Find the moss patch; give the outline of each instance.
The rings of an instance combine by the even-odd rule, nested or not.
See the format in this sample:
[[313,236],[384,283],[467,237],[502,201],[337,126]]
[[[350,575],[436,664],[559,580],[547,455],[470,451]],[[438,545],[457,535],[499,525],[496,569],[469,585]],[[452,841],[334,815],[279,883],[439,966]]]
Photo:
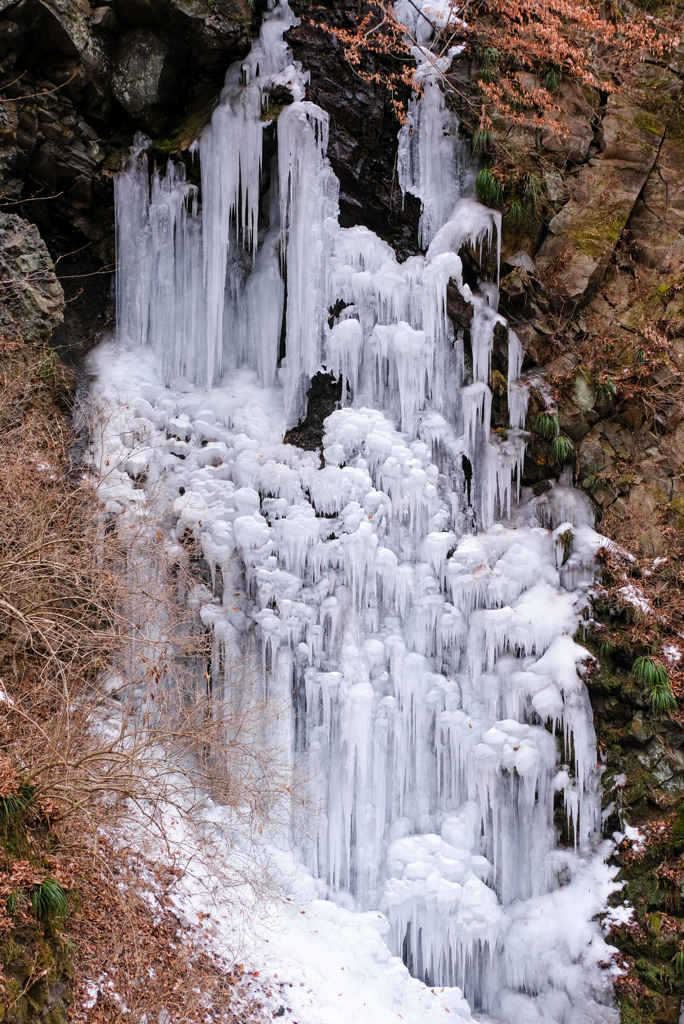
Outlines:
[[568,233],[576,247],[595,260],[600,261],[612,252],[625,225],[632,208],[632,201],[625,200],[590,209],[579,216]]
[[198,98],[188,109],[181,124],[174,130],[164,137],[155,139],[151,148],[167,156],[177,155],[187,151],[192,144],[198,137],[204,127],[210,122],[214,110],[218,104],[219,97],[215,92]]

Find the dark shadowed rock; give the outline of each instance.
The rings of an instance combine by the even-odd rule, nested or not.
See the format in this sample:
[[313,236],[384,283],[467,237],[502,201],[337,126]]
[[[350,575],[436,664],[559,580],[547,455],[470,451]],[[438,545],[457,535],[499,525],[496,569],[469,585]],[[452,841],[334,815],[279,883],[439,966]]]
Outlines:
[[324,430],[324,422],[339,406],[342,395],[342,378],[336,378],[330,373],[319,372],[313,376],[307,395],[307,416],[296,426],[287,431],[283,442],[295,445],[306,450],[322,449],[322,441]]
[[[325,6],[304,0],[291,4],[303,21],[286,35],[294,55],[310,73],[308,98],[322,107],[330,116],[330,139],[328,154],[332,167],[340,181],[340,223],[345,227],[363,223],[395,246],[401,258],[418,251],[417,231],[420,214],[420,200],[410,195],[402,196],[396,173],[396,162],[400,124],[392,108],[388,92],[383,87],[364,82],[345,60],[340,45],[333,36],[316,27],[321,22],[348,29],[353,28],[360,8],[356,0],[340,0]],[[411,94],[407,88],[405,99]]]
[[163,104],[173,96],[177,87],[174,58],[168,45],[153,31],[147,28],[131,29],[120,37],[113,57],[112,93],[128,113],[138,115],[159,104]]

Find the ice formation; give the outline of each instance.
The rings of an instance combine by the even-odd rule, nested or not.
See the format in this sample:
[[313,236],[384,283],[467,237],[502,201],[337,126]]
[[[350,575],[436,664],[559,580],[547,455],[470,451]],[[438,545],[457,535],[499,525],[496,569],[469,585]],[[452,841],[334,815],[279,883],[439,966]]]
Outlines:
[[[170,505],[175,517],[166,544],[182,556],[181,536],[192,534],[210,568],[213,590],[197,586],[198,615],[214,637],[214,692],[230,690],[232,645],[256,652],[259,672],[250,684],[291,702],[285,744],[309,768],[317,834],[300,841],[300,856],[324,897],[349,910],[382,912],[390,951],[426,986],[452,987],[455,1019],[470,1020],[467,1005],[513,1024],[614,1022],[609,953],[596,920],[614,886],[598,843],[599,813],[595,740],[582,666],[588,655],[573,639],[591,581],[597,538],[584,497],[562,482],[539,500],[520,489],[527,398],[520,342],[497,311],[498,283],[465,284],[459,250],[499,249],[500,215],[463,194],[465,154],[436,78],[412,105],[412,122],[430,130],[400,137],[400,177],[423,201],[422,239],[427,252],[399,263],[392,248],[365,227],[339,228],[338,183],[327,160],[328,117],[305,97],[306,75],[290,62],[282,36],[294,17],[283,0],[267,16],[249,58],[229,71],[219,106],[197,146],[202,178],[202,205],[179,164],[149,175],[144,139],[138,138],[126,167],[116,178],[118,335],[94,353],[94,396],[109,411],[94,458],[109,466],[99,485],[109,513],[121,524]],[[325,423],[322,457],[282,442],[285,429],[303,419],[310,378],[322,369],[342,378],[342,402]],[[507,335],[510,428],[504,438],[491,431],[490,361],[496,329]],[[277,117],[277,156],[262,166],[269,93],[275,84],[289,86],[293,100]],[[455,332],[446,311],[449,282],[474,309],[470,332]],[[559,849],[553,808],[564,805],[573,846]],[[433,23],[453,6],[430,0]]]

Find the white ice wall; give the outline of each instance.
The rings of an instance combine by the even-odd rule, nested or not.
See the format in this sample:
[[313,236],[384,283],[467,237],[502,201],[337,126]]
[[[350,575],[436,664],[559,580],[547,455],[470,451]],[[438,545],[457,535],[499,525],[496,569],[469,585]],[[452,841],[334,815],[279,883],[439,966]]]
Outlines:
[[[281,34],[293,21],[285,3],[267,19],[250,58],[229,72],[218,109],[200,141],[202,209],[180,166],[149,177],[142,139],[116,179],[119,345],[152,346],[163,384],[150,391],[145,463],[150,487],[168,488],[181,530],[193,530],[215,575],[231,585],[200,613],[214,633],[216,686],[230,689],[230,645],[237,641],[259,654],[263,688],[293,699],[291,751],[309,770],[315,833],[301,842],[301,855],[330,898],[387,912],[393,950],[430,984],[459,985],[475,1005],[517,1021],[613,1021],[609,980],[598,967],[606,948],[592,920],[610,886],[609,874],[593,851],[598,821],[596,753],[589,701],[580,675],[585,652],[572,640],[586,597],[597,539],[587,525],[585,499],[559,487],[551,531],[538,523],[536,502],[520,492],[527,396],[519,339],[508,330],[509,431],[505,440],[490,431],[490,364],[495,329],[507,327],[497,310],[497,282],[465,285],[459,251],[465,245],[499,251],[501,215],[460,194],[457,127],[435,79],[412,107],[413,124],[432,126],[425,138],[401,137],[402,180],[423,198],[422,236],[427,252],[399,263],[391,247],[364,227],[339,228],[338,185],[327,160],[328,117],[304,97],[305,75],[289,65]],[[326,420],[322,458],[281,443],[283,430],[302,418],[310,378],[322,367],[343,378],[342,406]],[[260,202],[264,106],[272,83],[289,83],[294,99],[277,118],[278,152],[267,201]],[[450,281],[474,310],[468,335],[454,331],[446,309]],[[559,851],[553,807],[564,802],[575,850]],[[167,456],[182,417],[187,440],[182,468]],[[567,564],[558,559],[558,534],[570,530],[575,548]],[[278,367],[284,314],[286,355]],[[129,470],[114,481],[124,491]]]

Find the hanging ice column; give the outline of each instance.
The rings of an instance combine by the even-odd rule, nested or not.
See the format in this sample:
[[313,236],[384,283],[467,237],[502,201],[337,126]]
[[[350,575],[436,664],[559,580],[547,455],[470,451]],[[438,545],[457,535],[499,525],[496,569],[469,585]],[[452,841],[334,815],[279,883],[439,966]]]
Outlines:
[[325,156],[328,144],[328,116],[313,103],[296,102],[282,110],[278,123],[278,150],[282,243],[287,269],[288,294],[286,315],[285,408],[288,425],[294,426],[305,410],[307,390],[311,379],[320,366],[323,329],[328,316],[326,274],[330,259],[333,235],[339,229],[337,223],[339,185]]
[[[326,157],[328,116],[303,98],[301,72],[287,66],[281,37],[292,16],[283,4],[264,23],[260,41],[242,67],[230,70],[218,110],[200,142],[203,211],[178,167],[149,182],[143,160],[136,155],[117,181],[118,239],[126,260],[119,279],[120,336],[134,345],[155,344],[159,371],[167,382],[177,374],[202,386],[152,390],[130,404],[147,444],[148,484],[174,503],[179,534],[191,529],[217,579],[231,583],[201,606],[202,621],[214,630],[215,693],[231,686],[229,635],[263,667],[253,689],[294,695],[292,749],[312,771],[312,805],[322,809],[315,841],[301,841],[301,854],[329,897],[388,915],[392,951],[430,985],[460,985],[474,1006],[510,1022],[613,1022],[608,981],[598,964],[609,955],[594,921],[611,886],[606,867],[590,853],[597,828],[596,755],[590,705],[579,671],[586,653],[572,640],[591,577],[592,554],[599,542],[582,518],[541,529],[532,495],[517,503],[525,405],[519,340],[508,332],[509,434],[504,442],[490,432],[490,362],[495,331],[508,331],[497,309],[497,283],[464,284],[459,250],[500,247],[500,215],[463,196],[435,220],[429,251],[399,264],[391,247],[364,227],[341,230],[337,218],[337,183]],[[321,367],[343,377],[343,405],[326,420],[322,457],[281,443],[283,428],[302,417],[309,379]],[[294,100],[278,118],[278,157],[266,184],[260,166],[267,85],[290,82]],[[162,282],[181,282],[194,319],[165,335]],[[446,310],[450,285],[473,307],[469,334],[454,331]],[[456,164],[436,161],[432,187],[454,196]],[[570,849],[557,848],[555,802],[566,808]],[[155,230],[157,274],[129,274],[129,266],[143,266]],[[284,284],[280,266],[287,281],[284,360],[278,374]]]
[[259,38],[246,60],[231,67],[210,126],[192,148],[201,170],[202,211],[197,208],[197,188],[186,183],[185,165],[169,162],[163,178],[155,167],[150,195],[146,149],[150,141],[138,135],[125,171],[116,178],[117,252],[117,319],[119,334],[133,343],[152,345],[167,383],[182,378],[209,386],[218,382],[224,370],[246,363],[256,368],[265,386],[274,383],[283,315],[284,287],[278,264],[279,214],[277,173],[272,176],[270,201],[260,239],[259,215],[264,131],[270,89],[278,84],[289,87],[295,100],[304,96],[304,76],[288,63],[288,49],[281,36],[296,20],[285,3],[265,18]]
[[461,133],[457,116],[447,108],[442,84],[444,76],[456,55],[462,51],[462,46],[450,48],[447,54],[440,57],[423,44],[428,43],[431,33],[430,22],[442,28],[457,22],[456,7],[438,0],[417,5],[410,0],[400,0],[394,5],[397,16],[412,32],[419,44],[412,51],[418,66],[414,76],[416,87],[422,90],[421,99],[414,97],[409,104],[406,124],[400,130],[397,163],[398,181],[403,194],[409,192],[421,200],[422,207],[419,228],[419,243],[423,249],[428,247],[438,229],[445,223],[464,189],[470,157],[470,143]]

